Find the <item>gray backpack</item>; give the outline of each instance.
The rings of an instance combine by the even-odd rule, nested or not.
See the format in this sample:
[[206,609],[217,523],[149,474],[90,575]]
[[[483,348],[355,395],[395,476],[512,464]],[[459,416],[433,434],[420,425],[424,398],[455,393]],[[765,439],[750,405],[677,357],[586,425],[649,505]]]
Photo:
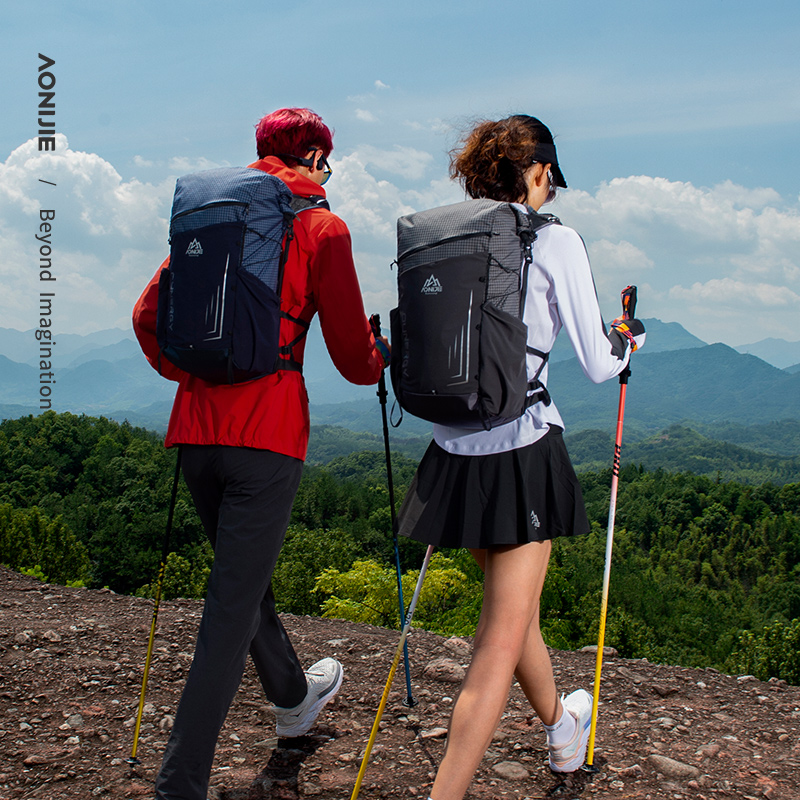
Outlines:
[[[395,395],[402,408],[415,416],[440,424],[470,427],[480,424],[486,429],[516,419],[535,402],[550,403],[548,392],[538,379],[548,355],[527,346],[527,327],[523,321],[528,272],[537,230],[546,225],[561,223],[552,215],[541,215],[507,202],[478,199],[412,214],[398,219],[398,307],[391,312],[392,361],[391,376]],[[542,358],[542,363],[533,379],[527,379],[526,356],[529,352]]]

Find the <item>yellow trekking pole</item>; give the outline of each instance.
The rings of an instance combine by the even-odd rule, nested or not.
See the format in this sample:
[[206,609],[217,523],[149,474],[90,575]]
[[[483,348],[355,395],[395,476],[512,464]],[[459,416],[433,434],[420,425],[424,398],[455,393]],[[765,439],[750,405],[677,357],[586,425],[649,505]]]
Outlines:
[[426,552],[412,599],[405,618],[405,622],[390,670],[389,674],[362,760],[353,791],[351,795],[351,800],[357,799],[379,726],[388,698],[394,676],[410,629],[413,616],[434,547],[429,545]]
[[151,662],[158,615],[162,592],[168,554],[169,544],[180,474],[181,458],[181,449],[179,445],[178,450],[169,511],[159,570],[147,652],[137,714],[131,755],[127,762],[133,767],[141,763],[137,757],[138,744]]
[[[616,505],[618,487],[622,436],[627,385],[630,369],[629,364],[619,377],[620,389],[615,440],[611,487],[611,495],[608,521],[600,619],[596,660],[590,733],[584,769],[591,772],[597,771],[593,764],[603,654],[608,598]],[[636,286],[629,286],[622,291],[623,319],[633,319],[636,305]]]

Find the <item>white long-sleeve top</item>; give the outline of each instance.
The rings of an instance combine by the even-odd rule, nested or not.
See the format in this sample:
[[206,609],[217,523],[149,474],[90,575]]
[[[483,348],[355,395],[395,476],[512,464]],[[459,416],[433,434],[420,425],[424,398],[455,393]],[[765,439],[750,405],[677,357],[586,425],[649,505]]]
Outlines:
[[[523,319],[528,328],[527,345],[545,353],[550,352],[562,327],[566,330],[584,373],[593,383],[599,383],[619,375],[627,365],[631,350],[629,345],[622,360],[612,353],[612,345],[606,335],[587,252],[582,239],[574,229],[559,225],[549,225],[539,230],[533,249],[533,261],[529,268],[527,292]],[[447,426],[434,424],[433,432],[436,443],[451,454],[478,455],[503,452],[529,445],[544,436],[551,424],[564,428],[564,424],[554,402],[547,406],[540,402],[533,405],[518,419],[490,430]],[[541,357],[529,354],[527,358],[528,379],[532,379],[541,363]],[[549,377],[546,363],[538,379],[546,386]]]

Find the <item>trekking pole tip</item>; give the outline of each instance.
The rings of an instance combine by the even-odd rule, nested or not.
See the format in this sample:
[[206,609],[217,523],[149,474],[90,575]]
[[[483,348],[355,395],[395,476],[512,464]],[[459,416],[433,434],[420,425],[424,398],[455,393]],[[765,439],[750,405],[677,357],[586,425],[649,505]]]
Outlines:
[[581,769],[582,771],[592,775],[599,773],[600,769],[592,764],[584,763]]

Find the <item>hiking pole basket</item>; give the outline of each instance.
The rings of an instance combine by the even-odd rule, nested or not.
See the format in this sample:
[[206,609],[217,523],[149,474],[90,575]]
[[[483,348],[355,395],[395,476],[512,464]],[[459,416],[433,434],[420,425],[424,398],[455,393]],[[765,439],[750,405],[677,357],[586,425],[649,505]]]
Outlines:
[[133,745],[131,755],[127,762],[132,768],[141,763],[137,756],[139,737],[151,662],[158,614],[162,593],[175,507],[180,474],[182,450],[180,446],[178,448],[168,516],[158,576],[154,606],[139,702],[134,731]]
[[[590,772],[598,772],[597,768],[593,766],[596,730],[607,611],[616,506],[620,466],[621,445],[628,377],[631,373],[629,364],[619,376],[620,392],[617,417],[608,522],[606,544],[600,619],[596,659],[590,732],[584,769]],[[621,292],[623,310],[622,319],[634,319],[637,294],[636,286],[630,285]]]
[[[377,394],[381,408],[387,476],[387,480],[390,504],[390,510],[396,568],[398,592],[399,616],[401,625],[405,616],[405,607],[403,593],[401,568],[397,532],[395,502],[387,414],[386,410],[388,393],[386,387],[385,370],[381,370]],[[410,664],[407,644],[405,644],[403,652],[406,683],[406,695],[405,705],[412,707],[417,704],[412,692],[410,673]],[[380,315],[374,313],[369,320],[374,335],[376,339],[381,335]]]
[[404,624],[387,680],[365,750],[351,797],[351,800],[357,800],[360,789],[379,726],[388,698],[392,683],[399,661],[402,652],[405,647],[413,616],[419,597],[434,547],[430,544],[427,549],[408,611],[406,615]]

